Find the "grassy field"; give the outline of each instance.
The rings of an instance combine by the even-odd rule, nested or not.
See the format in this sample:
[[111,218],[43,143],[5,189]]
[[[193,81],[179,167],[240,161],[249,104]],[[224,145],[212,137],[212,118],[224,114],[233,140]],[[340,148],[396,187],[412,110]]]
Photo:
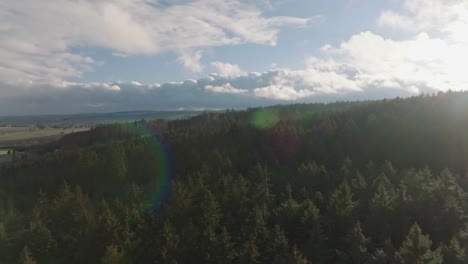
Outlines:
[[11,157],[13,157],[11,155],[7,155],[7,154],[10,149],[0,149],[0,163],[7,162],[11,161]]
[[[71,129],[51,128],[47,128],[41,129],[33,127],[0,127],[0,147],[6,147],[21,146],[28,145],[40,142],[46,140],[60,137],[60,136],[74,132],[84,131],[90,128],[77,128]],[[1,151],[4,151],[0,149],[0,155],[2,155]]]
[[7,155],[8,151],[12,151],[9,149],[0,149],[0,156],[5,155]]

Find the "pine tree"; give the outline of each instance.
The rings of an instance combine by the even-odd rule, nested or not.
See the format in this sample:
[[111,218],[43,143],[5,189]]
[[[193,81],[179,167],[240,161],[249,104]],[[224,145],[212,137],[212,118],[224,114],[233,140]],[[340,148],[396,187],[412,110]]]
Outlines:
[[331,218],[336,218],[338,221],[343,220],[351,220],[350,218],[353,216],[357,203],[354,199],[349,186],[347,182],[343,181],[332,195],[328,206],[328,210]]
[[345,239],[345,247],[343,251],[338,252],[338,263],[358,263],[363,264],[368,263],[368,258],[366,245],[367,243],[367,239],[362,233],[361,225],[360,225],[359,220],[354,227],[347,235]]
[[29,227],[26,233],[28,249],[31,248],[30,252],[34,255],[36,260],[40,262],[46,262],[46,260],[50,258],[52,254],[54,254],[57,247],[57,243],[47,226],[39,220],[30,223]]
[[260,258],[260,254],[255,242],[255,240],[252,236],[250,239],[246,240],[245,244],[244,242],[243,248],[236,262],[236,263],[241,264],[251,264],[260,263],[259,258]]
[[267,263],[278,264],[305,264],[309,262],[303,255],[296,247],[290,248],[288,240],[285,235],[283,230],[279,226],[275,226],[275,227],[271,235],[271,244],[267,252]]
[[35,264],[37,263],[34,259],[29,251],[27,246],[25,246],[22,251],[20,256],[19,263],[22,264]]
[[102,258],[101,261],[102,264],[125,264],[129,262],[125,259],[125,256],[124,252],[114,245],[109,245],[111,246],[107,246],[105,254]]
[[355,210],[357,206],[357,202],[353,198],[350,188],[346,181],[343,181],[333,194],[330,200],[326,217],[327,230],[326,234],[328,238],[329,257],[331,258],[328,262],[336,262],[336,250],[343,250],[346,244],[344,239],[356,220],[355,214]]
[[285,199],[274,211],[274,218],[276,223],[283,227],[288,237],[294,241],[301,240],[301,238],[304,234],[302,227],[299,223],[303,212],[303,208],[296,200],[292,198],[291,190],[291,186],[288,184],[286,191]]
[[309,200],[304,200],[302,207],[304,208],[303,214],[300,220],[300,224],[303,235],[305,239],[303,241],[299,241],[298,245],[302,245],[303,251],[307,258],[311,260],[321,254],[321,250],[320,246],[324,240],[321,219],[320,214],[320,210]]
[[178,250],[178,245],[180,240],[179,237],[174,228],[170,223],[166,222],[163,227],[161,233],[161,244],[159,249],[160,251],[161,257],[161,261],[164,263],[177,263],[176,258],[177,260]]
[[207,228],[216,229],[218,226],[221,217],[221,213],[219,204],[215,196],[207,189],[203,188],[201,196],[200,212],[201,214],[201,224]]
[[415,223],[410,229],[408,234],[401,247],[397,253],[396,251],[396,257],[397,263],[404,264],[442,264],[442,257],[439,251],[431,251],[431,245],[432,243],[428,236],[423,234],[418,224]]
[[288,239],[286,237],[283,230],[277,225],[274,229],[272,233],[271,240],[271,245],[268,252],[269,256],[268,257],[273,259],[274,260],[270,263],[284,263],[288,259],[289,251]]
[[340,170],[341,174],[342,174],[343,178],[348,179],[350,176],[351,175],[352,163],[351,159],[348,157],[346,157],[342,163]]
[[106,201],[101,201],[100,207],[99,214],[97,218],[97,222],[99,231],[98,235],[102,241],[100,241],[100,245],[113,244],[119,242],[119,234],[118,232],[120,228],[120,224],[116,216],[111,210],[108,205]]
[[385,240],[389,236],[392,229],[390,218],[394,217],[394,207],[396,196],[393,190],[388,188],[384,183],[380,183],[369,204],[370,209],[369,216],[365,224],[368,231],[373,234],[373,241],[380,247]]
[[221,232],[218,236],[216,243],[215,254],[215,259],[214,259],[216,263],[232,263],[232,262],[236,256],[236,253],[234,249],[234,244],[230,235],[228,231],[225,227],[223,227]]
[[[123,145],[118,143],[115,143],[111,146],[110,153],[108,162],[109,166],[109,171],[111,175],[111,179],[118,182],[119,183],[123,183],[126,179],[128,168],[126,153]],[[110,183],[107,184],[111,184],[111,181]]]
[[370,259],[369,263],[376,264],[394,264],[395,262],[394,260],[395,250],[391,241],[387,239],[383,244],[383,247],[378,249],[374,251],[370,258]]
[[459,240],[455,237],[453,237],[448,245],[445,245],[442,247],[443,263],[458,264],[466,263],[465,260],[466,258],[464,249],[461,246]]
[[308,264],[311,262],[295,247],[293,247],[291,254],[291,258],[289,262],[287,263],[294,264]]
[[353,189],[358,191],[360,192],[364,192],[368,187],[367,181],[366,180],[362,174],[358,171],[357,171],[355,176],[351,181],[351,185]]
[[270,207],[273,199],[273,195],[271,191],[270,173],[267,169],[263,167],[259,164],[257,164],[251,173],[251,178],[253,185],[252,192],[252,196],[253,200],[252,201],[260,205],[264,204],[268,208]]

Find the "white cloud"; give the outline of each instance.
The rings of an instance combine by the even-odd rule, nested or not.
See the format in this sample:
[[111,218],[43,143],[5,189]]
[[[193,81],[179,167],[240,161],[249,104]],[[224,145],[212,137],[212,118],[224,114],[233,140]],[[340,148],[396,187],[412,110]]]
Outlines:
[[378,25],[404,31],[416,33],[425,32],[436,34],[443,34],[445,38],[455,40],[466,39],[465,32],[468,26],[468,2],[464,0],[399,0],[403,5],[404,12],[397,12],[389,10],[383,11],[378,20]]
[[52,0],[46,1],[24,0],[21,1],[0,1],[0,81],[7,83],[33,83],[61,80],[71,77],[78,77],[85,71],[92,69],[94,63],[93,59],[84,55],[73,53],[72,49],[79,47],[96,47],[110,50],[114,56],[122,57],[141,54],[158,54],[162,52],[176,52],[179,61],[190,70],[201,71],[200,58],[202,48],[249,43],[275,45],[280,26],[303,26],[311,22],[307,19],[284,17],[265,17],[254,4],[238,0],[223,1],[219,0],[175,1],[170,4],[154,0],[108,0],[96,1]]
[[210,91],[216,93],[225,93],[232,94],[245,93],[249,91],[245,89],[238,89],[234,87],[232,87],[230,83],[227,83],[220,86],[206,85],[205,88],[206,91]]
[[[256,7],[237,1],[201,0],[189,3],[182,1],[167,6],[145,0],[64,1],[52,0],[20,8],[19,1],[0,4],[0,82],[4,84],[0,90],[0,112],[51,112],[58,109],[65,109],[69,112],[96,111],[96,107],[103,111],[155,109],[244,107],[286,102],[308,102],[316,100],[327,101],[339,99],[365,99],[413,95],[423,92],[428,93],[441,90],[468,90],[468,78],[465,73],[468,63],[463,55],[468,54],[468,2],[459,0],[403,0],[405,10],[397,12],[385,10],[376,22],[382,27],[407,31],[405,36],[395,40],[379,33],[367,31],[356,34],[336,45],[327,44],[305,60],[304,67],[293,69],[282,69],[275,65],[274,69],[264,72],[245,72],[238,65],[216,61],[209,66],[217,72],[201,79],[159,84],[127,83],[80,83],[64,81],[69,77],[78,77],[98,63],[90,57],[70,52],[71,48],[83,45],[97,46],[114,51],[115,55],[154,54],[170,51],[178,55],[178,61],[191,71],[200,72],[203,68],[201,61],[205,47],[251,43],[275,45],[280,25],[305,26],[309,20],[280,17],[266,18]],[[32,12],[40,6],[44,12]]]
[[[331,101],[347,99],[373,99],[377,98],[413,95],[425,87],[420,86],[406,86],[399,80],[388,80],[369,76],[358,72],[348,65],[339,63],[335,61],[321,61],[315,58],[308,61],[305,69],[296,70],[282,69],[277,69],[259,73],[251,72],[241,76],[228,78],[220,75],[213,75],[196,80],[188,80],[181,82],[171,82],[160,84],[146,84],[137,82],[99,83],[85,83],[63,82],[52,84],[35,84],[33,89],[17,89],[17,87],[8,87],[4,90],[0,90],[0,111],[1,115],[16,114],[25,114],[95,112],[99,111],[104,112],[140,110],[195,109],[219,109],[251,107],[294,102]],[[346,81],[361,89],[347,88]],[[338,80],[330,79],[330,75],[336,75]]]
[[354,36],[350,41],[341,45],[340,50],[355,62],[358,68],[365,69],[372,78],[379,76],[387,80],[391,78],[399,80],[408,87],[415,87],[426,86],[438,90],[463,90],[468,89],[468,78],[464,72],[468,66],[468,62],[463,55],[468,54],[468,37],[466,33],[468,29],[468,2],[463,0],[402,0],[404,9],[402,12],[384,11],[378,19],[378,24],[383,27],[388,27],[398,30],[412,33],[413,37],[402,40],[390,40],[369,32]]
[[239,65],[235,64],[225,63],[217,61],[211,63],[211,67],[215,69],[216,73],[217,73],[225,77],[237,77],[247,74],[240,67]]
[[253,94],[257,96],[270,99],[285,100],[294,100],[305,97],[309,97],[315,93],[312,91],[307,89],[303,89],[297,90],[293,87],[289,86],[275,85],[270,85],[270,86],[259,88],[253,89]]
[[198,50],[196,51],[184,50],[186,51],[182,51],[177,59],[177,61],[181,64],[186,68],[193,72],[200,72],[203,70],[203,66],[200,61],[202,57],[202,51]]

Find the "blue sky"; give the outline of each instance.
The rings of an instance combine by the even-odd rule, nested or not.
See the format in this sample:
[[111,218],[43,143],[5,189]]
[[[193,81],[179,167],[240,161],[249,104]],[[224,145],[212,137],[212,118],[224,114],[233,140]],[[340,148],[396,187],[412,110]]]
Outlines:
[[383,98],[414,95],[449,90],[464,90],[468,85],[468,78],[464,72],[468,50],[468,2],[461,0],[334,0],[324,1],[288,0],[254,1],[232,0],[163,1],[153,0],[81,0],[19,1],[8,0],[0,2],[0,114],[24,114],[102,112],[136,110],[244,108],[269,104]]
[[[374,22],[384,8],[392,7],[392,2],[384,2],[364,0],[360,1],[352,0],[316,1],[292,0],[273,2],[272,7],[264,8],[264,16],[288,16],[306,18],[311,18],[315,20],[309,27],[298,29],[285,29],[279,32],[277,44],[273,46],[269,45],[247,44],[232,46],[225,46],[206,49],[202,62],[204,64],[209,65],[210,61],[224,61],[238,65],[247,71],[266,71],[270,69],[272,64],[282,67],[294,68],[302,66],[305,57],[315,53],[317,49],[326,44],[336,45],[353,34],[363,31],[375,29]],[[78,81],[96,82],[105,81],[119,81],[128,82],[136,80],[145,83],[176,81],[192,78],[197,79],[211,74],[209,66],[200,72],[192,72],[183,68],[176,60],[177,56],[172,52],[147,56],[132,56],[124,58],[113,56],[113,50],[92,48],[77,48],[74,52],[85,54],[105,63],[90,72],[84,74],[81,79],[74,79]]]

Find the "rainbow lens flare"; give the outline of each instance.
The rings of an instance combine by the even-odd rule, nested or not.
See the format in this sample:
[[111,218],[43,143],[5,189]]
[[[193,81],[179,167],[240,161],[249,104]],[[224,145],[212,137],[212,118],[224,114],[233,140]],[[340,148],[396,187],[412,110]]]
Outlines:
[[167,197],[170,187],[170,183],[171,173],[169,161],[167,148],[157,134],[148,130],[144,125],[136,125],[136,133],[146,140],[147,143],[151,149],[150,157],[145,157],[156,163],[152,167],[155,179],[152,182],[151,191],[153,192],[141,208],[141,213],[149,212],[158,208]]

